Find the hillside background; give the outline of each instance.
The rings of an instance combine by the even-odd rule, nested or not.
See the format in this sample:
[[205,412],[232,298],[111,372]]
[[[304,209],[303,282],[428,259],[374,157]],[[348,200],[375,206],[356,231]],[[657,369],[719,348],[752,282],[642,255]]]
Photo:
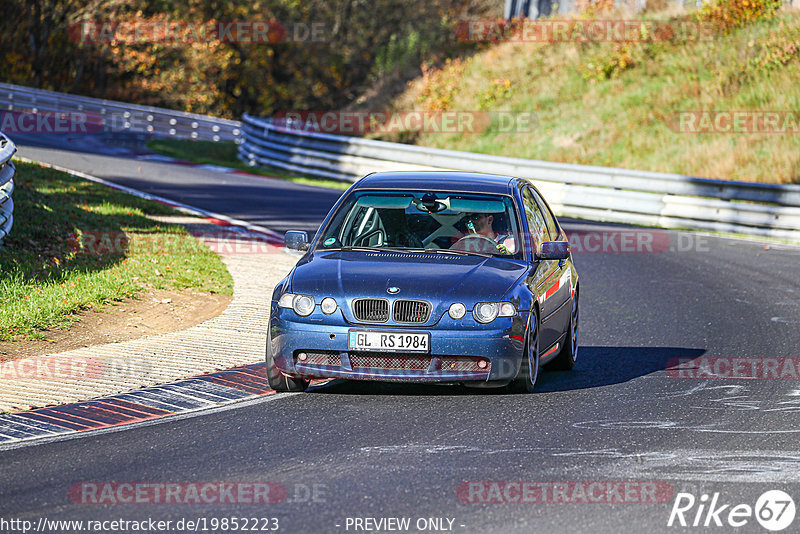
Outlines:
[[[776,0],[712,0],[702,8],[685,11],[670,3],[649,2],[646,12],[632,13],[603,0],[589,3],[574,19],[643,19],[678,25],[701,24],[710,31],[703,38],[654,36],[634,42],[523,42],[501,39],[473,43],[458,38],[459,21],[500,17],[503,2],[490,0],[272,0],[249,2],[238,0],[190,0],[182,3],[108,0],[10,0],[5,2],[0,37],[7,60],[0,63],[0,81],[233,118],[245,112],[266,116],[289,110],[365,109],[534,113],[534,127],[509,133],[491,127],[478,134],[398,132],[380,138],[431,146],[545,160],[680,173],[705,177],[800,184],[800,133],[695,133],[678,131],[675,115],[683,111],[775,111],[800,115],[800,19],[798,12]],[[83,41],[75,35],[76,24],[85,21],[148,21],[279,21],[285,25],[322,23],[327,31],[325,42],[228,43],[224,42],[142,43]]]

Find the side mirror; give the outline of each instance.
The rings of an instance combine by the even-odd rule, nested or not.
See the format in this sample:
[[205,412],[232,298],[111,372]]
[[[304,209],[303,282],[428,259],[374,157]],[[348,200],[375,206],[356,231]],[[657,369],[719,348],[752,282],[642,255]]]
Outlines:
[[285,235],[285,247],[288,249],[302,251],[308,250],[309,246],[308,234],[304,231],[288,231]]
[[534,255],[537,260],[565,260],[569,258],[570,252],[570,245],[568,241],[546,241],[541,244],[541,247],[539,252]]

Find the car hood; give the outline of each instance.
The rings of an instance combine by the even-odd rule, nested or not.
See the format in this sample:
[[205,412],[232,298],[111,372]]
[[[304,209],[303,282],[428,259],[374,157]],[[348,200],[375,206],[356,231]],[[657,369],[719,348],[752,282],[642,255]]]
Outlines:
[[[407,298],[428,300],[437,309],[442,305],[446,309],[452,302],[461,302],[470,307],[477,301],[499,301],[528,269],[525,262],[491,257],[427,253],[406,253],[351,251],[330,251],[309,255],[297,264],[291,280],[291,292],[314,295],[318,299],[330,295],[341,301],[361,297]],[[398,293],[390,294],[387,290],[391,287],[400,288]]]

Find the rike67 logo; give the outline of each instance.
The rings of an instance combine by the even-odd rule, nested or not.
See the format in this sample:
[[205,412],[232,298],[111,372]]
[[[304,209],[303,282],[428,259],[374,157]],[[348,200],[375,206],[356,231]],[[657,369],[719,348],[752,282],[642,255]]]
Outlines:
[[771,490],[762,494],[756,501],[754,507],[747,503],[733,504],[722,501],[719,493],[701,495],[698,500],[692,493],[681,492],[677,494],[667,523],[668,527],[676,526],[685,527],[724,527],[728,529],[752,525],[753,518],[765,529],[772,531],[782,531],[794,522],[796,510],[794,501],[788,494],[780,490]]

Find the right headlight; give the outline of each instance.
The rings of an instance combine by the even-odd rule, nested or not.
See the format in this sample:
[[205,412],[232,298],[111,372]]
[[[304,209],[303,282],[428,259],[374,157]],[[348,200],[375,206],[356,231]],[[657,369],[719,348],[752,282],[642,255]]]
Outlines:
[[476,321],[483,324],[487,324],[499,317],[511,317],[515,316],[517,312],[515,306],[508,302],[482,302],[475,305],[473,309],[473,315]]
[[499,307],[497,303],[477,303],[473,310],[473,315],[476,321],[480,323],[485,324],[492,322],[499,314]]

